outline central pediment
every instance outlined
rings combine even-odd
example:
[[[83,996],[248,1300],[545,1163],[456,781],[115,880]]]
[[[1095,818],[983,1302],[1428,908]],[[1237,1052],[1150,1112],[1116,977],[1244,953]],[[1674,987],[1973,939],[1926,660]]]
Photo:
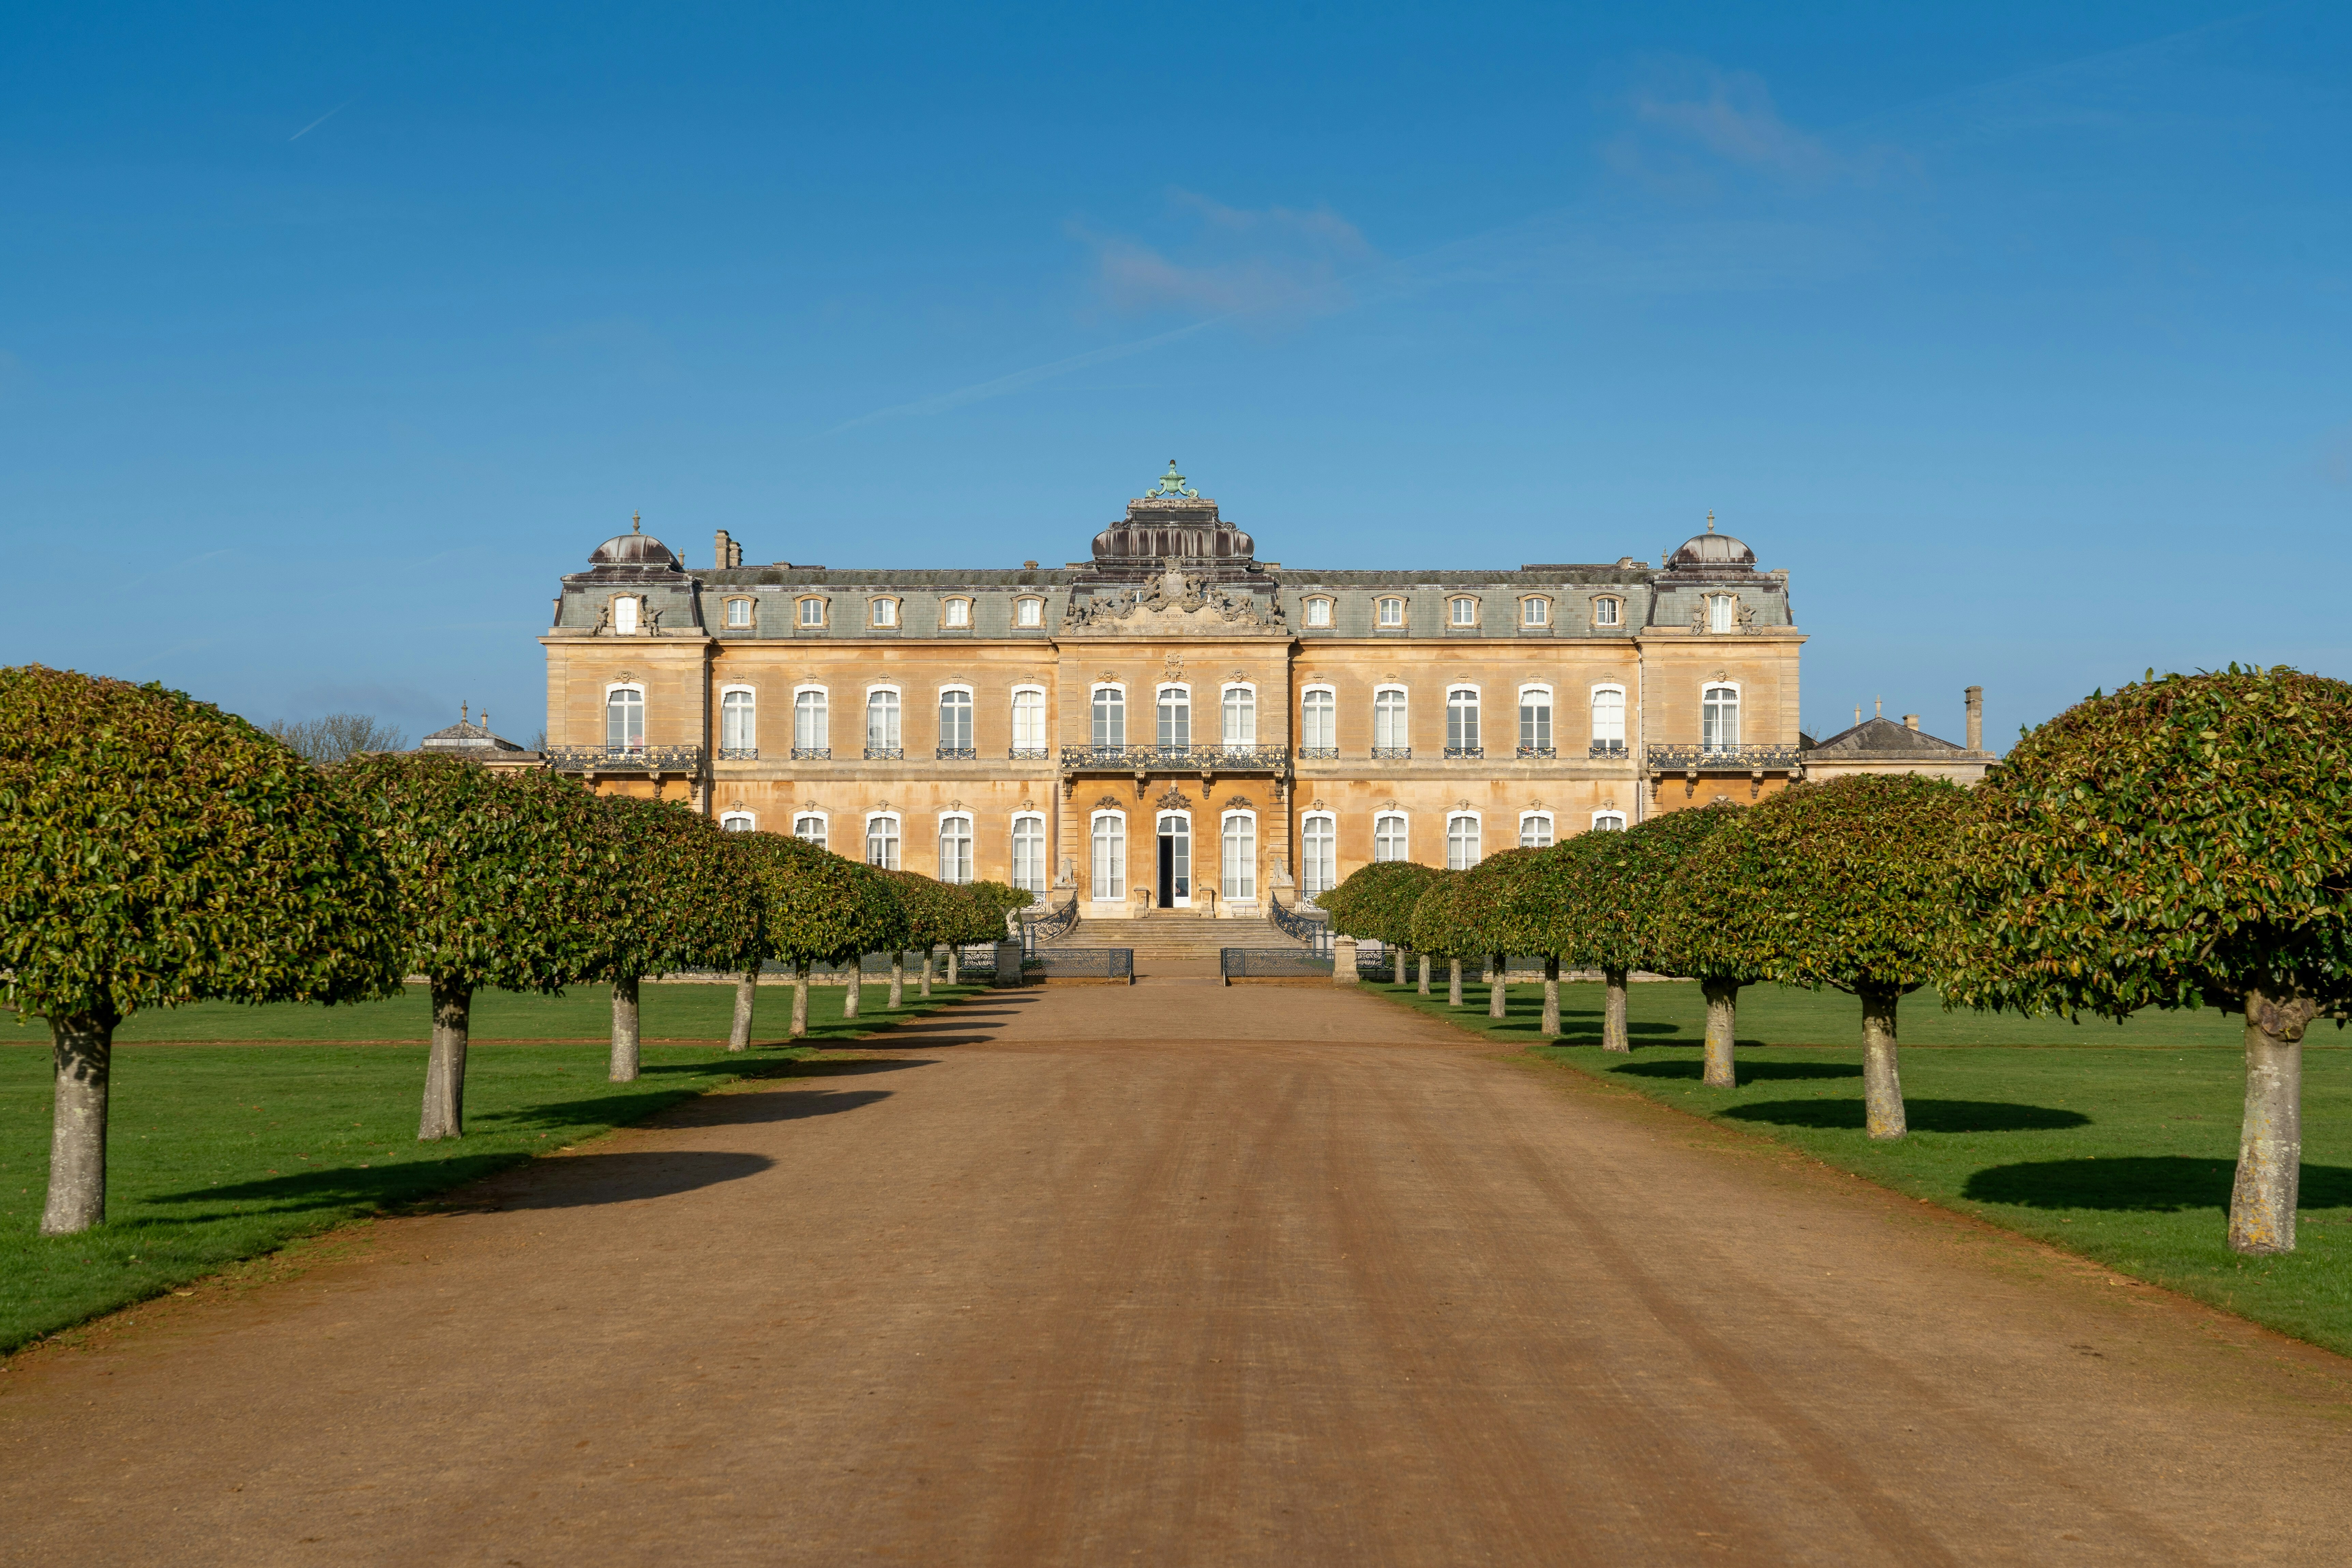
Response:
[[[1146,588],[1072,600],[1061,628],[1065,637],[1283,637],[1289,633],[1277,607],[1250,593],[1234,593],[1190,579],[1181,568],[1171,563]]]

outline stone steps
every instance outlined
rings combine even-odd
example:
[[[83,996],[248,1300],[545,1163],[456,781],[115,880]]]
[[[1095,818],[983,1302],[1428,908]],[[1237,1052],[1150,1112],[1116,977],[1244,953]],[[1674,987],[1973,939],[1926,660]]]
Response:
[[[1305,945],[1263,920],[1226,920],[1166,915],[1141,919],[1083,919],[1069,931],[1043,944],[1047,948],[1127,948],[1134,951],[1137,961],[1215,960],[1221,949],[1297,950]]]

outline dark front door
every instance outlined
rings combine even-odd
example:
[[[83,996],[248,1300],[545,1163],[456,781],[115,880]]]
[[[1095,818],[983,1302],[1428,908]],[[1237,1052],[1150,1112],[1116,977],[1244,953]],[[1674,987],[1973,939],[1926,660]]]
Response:
[[[1171,908],[1177,892],[1176,840],[1173,835],[1162,832],[1158,837],[1157,905],[1161,909]]]

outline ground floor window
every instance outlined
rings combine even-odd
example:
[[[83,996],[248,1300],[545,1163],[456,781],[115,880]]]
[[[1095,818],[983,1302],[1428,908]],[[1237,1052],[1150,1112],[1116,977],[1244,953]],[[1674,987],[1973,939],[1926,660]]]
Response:
[[[1529,814],[1523,816],[1520,823],[1519,846],[1523,847],[1546,847],[1553,843],[1553,818],[1548,814]]]
[[[827,817],[817,814],[804,814],[795,817],[793,830],[794,837],[821,847],[828,847]]]
[[[866,832],[866,860],[869,865],[888,869],[898,869],[900,866],[900,836],[898,820],[895,816],[878,816],[868,819]]]
[[[1126,881],[1124,817],[1116,814],[1107,814],[1095,817],[1092,829],[1091,877],[1094,899],[1103,901],[1124,900]]]
[[[1447,868],[1456,870],[1466,870],[1475,867],[1481,858],[1481,837],[1479,817],[1464,814],[1449,816],[1447,824]]]
[[[1334,817],[1327,816],[1307,816],[1302,826],[1300,880],[1304,897],[1311,901],[1336,885],[1336,826]]]
[[[1374,858],[1376,861],[1402,861],[1409,858],[1407,819],[1402,814],[1383,814],[1376,817],[1374,835]]]
[[[1626,827],[1626,817],[1621,813],[1611,811],[1595,813],[1592,825],[1595,831],[1624,831]]]
[[[1222,892],[1227,901],[1250,901],[1255,900],[1255,822],[1254,816],[1237,814],[1225,818],[1223,834]]]
[[[738,812],[722,815],[719,820],[719,826],[723,831],[739,832],[750,832],[754,830],[756,826],[755,819],[751,814]]]
[[[1046,887],[1046,860],[1045,822],[1041,817],[1026,816],[1014,819],[1013,829],[1013,886],[1034,895],[1043,893]]]
[[[971,819],[967,816],[950,816],[940,819],[938,852],[939,880],[952,884],[969,883],[972,879],[972,837]]]

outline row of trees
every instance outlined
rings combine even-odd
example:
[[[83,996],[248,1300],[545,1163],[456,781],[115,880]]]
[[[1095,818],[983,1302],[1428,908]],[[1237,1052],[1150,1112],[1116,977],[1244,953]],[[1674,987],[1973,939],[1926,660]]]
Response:
[[[935,945],[998,939],[1027,896],[995,882],[950,887],[908,873],[877,871],[791,837],[720,832],[682,805],[595,795],[550,773],[494,773],[453,755],[365,753],[325,772],[243,721],[173,691],[36,667],[0,669],[0,996],[51,1026],[56,1078],[51,1168],[42,1233],[75,1233],[104,1219],[107,1105],[113,1031],[136,1011],[202,999],[337,1004],[396,994],[407,975],[421,975],[431,995],[431,1042],[418,1137],[461,1137],[470,1005],[482,989],[548,994],[588,982],[609,984],[613,1000],[612,1079],[629,1082],[639,1071],[638,993],[641,976],[698,968],[739,974],[730,1049],[749,1048],[757,972],[771,961],[793,968],[793,1037],[805,1035],[813,966],[850,964],[847,1015],[856,1016],[863,954],[892,952],[891,1006],[902,1002],[905,949],[919,948],[928,995]]]
[[[2228,1233],[2231,1247],[2255,1255],[2293,1250],[2300,1158],[2300,1043],[2309,1024],[2352,1010],[2352,686],[2290,669],[2232,668],[2224,672],[2159,678],[2093,697],[2028,735],[1975,790],[1916,776],[1867,775],[1786,790],[1748,809],[1722,805],[1658,816],[1625,833],[1586,834],[1548,849],[1507,851],[1462,873],[1391,863],[1362,868],[1326,900],[1335,930],[1419,950],[1424,994],[1433,954],[1450,964],[1449,1000],[1461,1005],[1463,960],[1492,959],[1491,1014],[1506,1007],[1504,954],[1546,955],[1544,1031],[1558,1035],[1559,963],[1600,970],[1606,984],[1602,1046],[1625,1051],[1624,981],[1635,970],[1696,979],[1706,1001],[1705,1081],[1732,1088],[1737,1002],[1741,986],[1762,981],[1845,990],[1859,1001],[1869,1136],[1892,1140],[1906,1133],[1897,1050],[1899,999],[1937,984],[1947,1005],[2122,1019],[2139,1008],[2219,1007],[2242,1019],[2247,1062],[2244,1120]]]

